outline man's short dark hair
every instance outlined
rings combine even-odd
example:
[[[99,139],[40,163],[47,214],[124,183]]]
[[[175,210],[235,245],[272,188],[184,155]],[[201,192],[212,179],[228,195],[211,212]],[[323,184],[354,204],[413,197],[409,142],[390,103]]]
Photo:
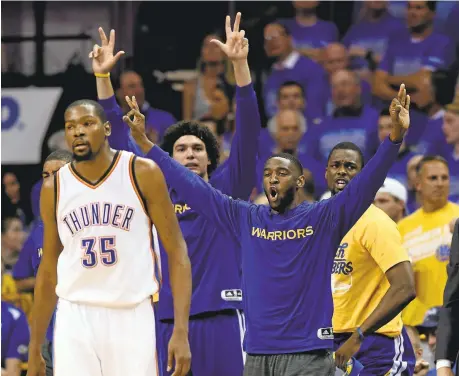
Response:
[[[286,87],[293,86],[299,87],[301,91],[303,99],[305,97],[305,93],[304,89],[298,82],[291,80],[290,81],[286,81],[282,83],[278,90],[277,95],[279,99],[281,91],[281,90]]]
[[[176,141],[183,136],[187,136],[191,135],[200,139],[205,145],[210,164],[207,169],[209,176],[217,167],[220,156],[219,146],[217,140],[209,128],[194,121],[181,121],[167,129],[163,137],[163,141],[161,148],[165,151],[172,157],[173,153],[173,148]]]
[[[360,148],[355,144],[351,142],[341,142],[334,146],[330,152],[327,161],[327,165],[333,153],[337,150],[351,150],[357,152],[359,156],[361,163],[361,168],[365,167],[364,166],[364,157],[362,152]]]
[[[9,215],[2,218],[1,221],[1,234],[5,234],[7,232],[8,228],[9,225],[12,220],[20,220],[19,216],[13,214],[9,214]]]
[[[448,163],[446,159],[439,155],[425,155],[418,163],[416,166],[416,171],[418,175],[422,168],[426,163],[433,162],[440,162],[444,164],[449,168],[449,167]]]
[[[97,102],[92,100],[86,99],[81,99],[83,100],[78,100],[73,102],[67,107],[66,111],[67,111],[74,107],[81,106],[91,106],[95,108],[95,111],[96,115],[101,121],[103,123],[107,122],[107,120],[106,115],[102,106]]]
[[[286,159],[293,163],[293,164],[297,170],[298,174],[300,177],[303,173],[303,167],[301,163],[298,158],[293,155],[289,153],[278,153],[271,156],[267,159],[266,163],[270,160],[274,158],[281,158]]]
[[[57,150],[48,155],[48,156],[45,160],[45,162],[56,160],[61,161],[68,163],[72,162],[73,158],[73,157],[72,153],[66,150]]]

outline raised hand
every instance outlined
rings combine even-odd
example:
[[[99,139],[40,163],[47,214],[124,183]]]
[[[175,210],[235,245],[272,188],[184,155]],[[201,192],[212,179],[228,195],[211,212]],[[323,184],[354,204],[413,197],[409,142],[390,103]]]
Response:
[[[234,61],[243,60],[247,59],[249,48],[249,44],[247,38],[245,38],[245,31],[243,30],[239,31],[240,22],[241,18],[241,14],[239,11],[236,16],[233,29],[231,29],[231,20],[230,16],[226,16],[226,22],[225,26],[226,36],[226,42],[225,44],[220,41],[215,39],[211,40],[211,42],[217,44],[230,60],[234,62]]]
[[[393,130],[391,133],[390,138],[394,141],[401,141],[404,135],[408,129],[410,125],[410,118],[409,114],[410,102],[410,96],[406,92],[405,84],[401,84],[399,92],[397,97],[392,100],[389,110],[393,126],[394,126]]]
[[[115,39],[115,30],[112,29],[110,32],[110,39],[107,39],[106,35],[103,29],[100,27],[98,28],[101,40],[101,47],[97,44],[94,45],[93,50],[89,54],[89,56],[92,60],[92,65],[94,73],[99,73],[104,74],[109,73],[115,64],[117,63],[121,56],[125,54],[125,51],[120,51],[114,55]]]
[[[131,110],[122,118],[127,123],[131,130],[131,133],[134,139],[138,139],[140,137],[146,136],[145,131],[145,117],[140,111],[139,106],[134,95],[131,100],[127,95],[125,99]]]

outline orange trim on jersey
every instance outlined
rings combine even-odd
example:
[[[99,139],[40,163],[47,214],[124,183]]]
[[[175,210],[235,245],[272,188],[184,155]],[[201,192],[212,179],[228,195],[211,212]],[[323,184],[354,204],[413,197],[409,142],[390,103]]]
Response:
[[[160,286],[160,282],[157,280],[155,270],[156,265],[157,261],[156,262],[157,259],[155,251],[153,248],[153,239],[152,228],[153,224],[150,219],[149,223],[150,231],[149,230],[150,246],[150,250],[152,255],[153,263],[153,279],[156,284],[157,284],[158,290],[154,295],[153,293],[152,300],[153,300],[155,295],[158,294],[159,294]]]
[[[134,190],[146,215],[149,217],[149,213],[148,213],[147,209],[144,204],[144,201],[138,189],[134,179],[133,162],[132,164],[134,157],[135,159],[135,155],[131,155],[129,162],[129,173],[131,184]]]
[[[58,217],[58,210],[60,194],[60,183],[59,172],[58,170],[55,174],[56,179],[55,180],[56,185],[55,198],[55,212],[56,220]]]
[[[94,184],[84,180],[76,171],[73,166],[71,162],[69,169],[73,176],[79,181],[83,184],[90,188],[95,189],[102,185],[109,177],[115,169],[120,159],[122,153],[118,152],[115,158],[108,170],[102,175],[101,179]]]

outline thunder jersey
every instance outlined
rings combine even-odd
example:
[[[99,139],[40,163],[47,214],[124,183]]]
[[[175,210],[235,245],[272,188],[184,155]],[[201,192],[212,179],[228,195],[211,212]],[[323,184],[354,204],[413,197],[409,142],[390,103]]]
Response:
[[[63,248],[58,260],[56,293],[61,298],[76,303],[116,308],[135,306],[158,291],[159,286],[155,276],[155,267],[156,255],[152,245],[158,242],[153,239],[152,224],[147,213],[145,204],[138,187],[134,169],[135,157],[132,153],[117,151],[109,168],[95,184],[88,181],[77,172],[72,163],[61,168],[56,175],[56,216],[59,235]]]
[[[401,220],[398,224],[404,246],[407,250],[411,260],[415,275],[416,291],[417,297],[401,312],[404,325],[416,326],[421,324],[428,309],[437,306],[443,306],[443,294],[447,279],[447,266],[449,259],[452,236],[450,231],[449,224],[454,218],[459,217],[459,206],[449,201],[444,207],[434,212],[428,213],[421,208],[409,216]]]
[[[334,306],[333,323],[333,329],[335,333],[352,332],[364,322],[378,306],[384,296],[390,288],[390,284],[385,275],[390,268],[399,263],[409,260],[408,254],[402,245],[401,236],[394,221],[381,210],[372,204],[343,239],[336,253],[332,273],[332,286]],[[378,329],[376,333],[392,337],[400,335],[402,328],[401,312],[385,325]]]

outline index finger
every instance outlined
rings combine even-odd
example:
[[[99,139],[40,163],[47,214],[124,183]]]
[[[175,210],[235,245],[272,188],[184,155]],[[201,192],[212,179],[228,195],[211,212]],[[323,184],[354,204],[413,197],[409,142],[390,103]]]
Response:
[[[108,43],[108,41],[105,33],[102,27],[99,27],[99,33],[101,40],[102,46],[106,46]]]
[[[241,17],[241,13],[239,12],[238,12],[235,19],[233,31],[235,32],[239,32],[239,29]]]
[[[228,39],[232,31],[231,28],[231,20],[229,15],[226,16],[225,25],[226,36]]]
[[[185,376],[182,372],[182,363],[176,360],[175,367],[173,374],[170,376]]]

